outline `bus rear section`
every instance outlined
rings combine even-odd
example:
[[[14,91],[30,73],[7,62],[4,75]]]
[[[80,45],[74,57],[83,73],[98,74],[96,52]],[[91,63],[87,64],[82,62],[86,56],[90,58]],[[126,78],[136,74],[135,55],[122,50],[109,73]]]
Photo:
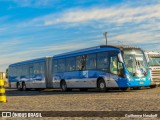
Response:
[[[50,61],[51,58],[49,57],[45,57],[43,58],[35,59],[21,62],[9,65],[9,78],[8,76],[10,88],[15,88],[19,90],[24,90],[35,89],[44,89],[48,87],[50,87],[51,77],[49,77],[49,74],[51,71],[49,67],[50,65],[48,64],[51,64]]]
[[[149,59],[149,62],[148,62],[151,73],[152,83],[151,81],[151,86],[149,87],[154,88],[156,88],[154,87],[160,86],[160,53],[159,52],[151,51],[147,51],[145,52]]]

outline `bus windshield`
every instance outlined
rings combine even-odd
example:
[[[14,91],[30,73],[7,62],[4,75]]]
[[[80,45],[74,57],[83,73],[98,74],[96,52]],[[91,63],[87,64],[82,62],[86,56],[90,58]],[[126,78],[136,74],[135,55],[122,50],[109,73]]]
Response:
[[[150,57],[149,60],[149,66],[160,66],[160,57]]]
[[[124,56],[123,54],[124,61],[126,68],[129,72],[129,73],[135,77],[142,77],[147,75],[147,66],[148,68],[147,64],[147,61],[146,61],[144,53],[140,50],[136,49],[125,49],[127,50],[123,50],[123,52]]]

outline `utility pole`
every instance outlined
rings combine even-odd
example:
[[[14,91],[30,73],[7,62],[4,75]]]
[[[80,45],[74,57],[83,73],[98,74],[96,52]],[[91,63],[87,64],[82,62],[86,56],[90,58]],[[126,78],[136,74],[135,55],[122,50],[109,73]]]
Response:
[[[107,36],[108,32],[105,32],[104,34],[106,41],[106,46],[107,44]]]

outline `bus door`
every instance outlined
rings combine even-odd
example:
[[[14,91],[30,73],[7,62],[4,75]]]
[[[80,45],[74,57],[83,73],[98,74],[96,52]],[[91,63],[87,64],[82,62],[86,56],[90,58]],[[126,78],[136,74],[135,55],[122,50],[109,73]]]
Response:
[[[107,84],[107,87],[118,87],[118,83],[117,85],[119,77],[118,74],[118,53],[113,51],[114,52],[110,52],[110,79]]]

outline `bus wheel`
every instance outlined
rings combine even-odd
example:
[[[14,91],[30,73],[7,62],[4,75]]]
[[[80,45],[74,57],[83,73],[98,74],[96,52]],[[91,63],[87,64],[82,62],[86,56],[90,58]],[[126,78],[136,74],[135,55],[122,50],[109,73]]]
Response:
[[[124,87],[119,89],[122,91],[129,91],[131,89],[127,87]]]
[[[102,79],[101,78],[98,82],[98,87],[99,91],[104,92],[106,91],[106,84],[104,80]]]
[[[61,88],[63,92],[67,91],[67,85],[65,81],[62,81],[61,84]]]
[[[17,88],[20,92],[22,89],[20,83],[18,81],[17,86]]]
[[[27,90],[25,82],[23,82],[22,85],[22,91],[26,91]]]

